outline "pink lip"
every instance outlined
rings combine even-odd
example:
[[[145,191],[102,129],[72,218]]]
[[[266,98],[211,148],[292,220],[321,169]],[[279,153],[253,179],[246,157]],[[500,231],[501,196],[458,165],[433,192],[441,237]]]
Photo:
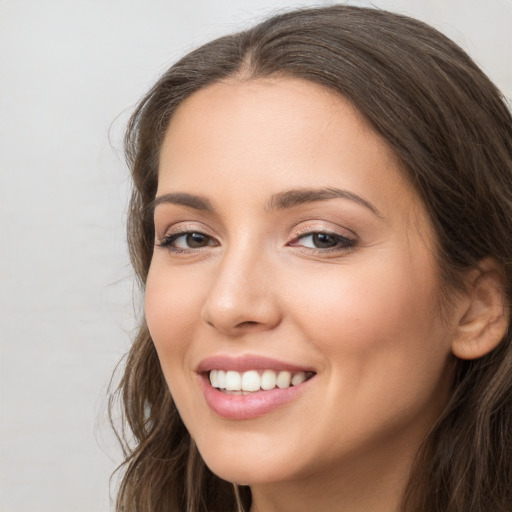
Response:
[[[299,385],[283,389],[262,390],[257,392],[245,395],[235,395],[222,392],[210,385],[207,373],[213,369],[231,370],[241,372],[249,370],[261,370],[265,369],[286,370],[291,372],[306,371],[313,371],[311,368],[292,364],[265,357],[246,355],[238,357],[220,355],[210,357],[202,361],[196,369],[205,399],[212,411],[222,418],[233,420],[244,420],[253,419],[267,414],[299,397],[303,392],[307,390],[313,378]]]

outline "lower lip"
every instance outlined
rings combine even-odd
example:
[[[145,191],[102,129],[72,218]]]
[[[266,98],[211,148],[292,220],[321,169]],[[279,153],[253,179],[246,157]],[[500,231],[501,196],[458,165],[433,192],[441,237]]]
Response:
[[[276,388],[271,390],[263,390],[245,395],[228,394],[220,391],[211,385],[207,376],[201,375],[201,379],[202,389],[208,406],[219,416],[226,419],[235,420],[244,420],[256,418],[265,415],[294,400],[307,388],[313,378],[299,385],[283,389]]]

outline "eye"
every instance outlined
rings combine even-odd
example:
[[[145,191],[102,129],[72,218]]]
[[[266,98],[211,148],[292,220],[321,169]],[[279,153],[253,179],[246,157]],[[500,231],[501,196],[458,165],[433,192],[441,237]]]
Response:
[[[201,232],[195,231],[191,231],[187,232],[180,232],[167,235],[157,243],[159,247],[167,248],[176,252],[200,249],[209,246],[217,246],[218,244],[213,238]]]
[[[348,238],[339,234],[324,232],[310,232],[296,237],[289,245],[294,246],[298,246],[314,250],[321,250],[325,251],[334,250],[341,250],[350,248],[356,245],[356,241]]]

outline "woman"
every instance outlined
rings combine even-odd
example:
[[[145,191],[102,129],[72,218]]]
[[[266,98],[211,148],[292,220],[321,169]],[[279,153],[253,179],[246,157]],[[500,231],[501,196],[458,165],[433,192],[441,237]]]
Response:
[[[511,510],[512,350],[508,330],[512,251],[512,118],[497,89],[454,43],[421,22],[382,11],[345,6],[295,11],[273,17],[250,30],[208,43],[172,66],[137,107],[129,125],[125,144],[134,182],[129,221],[129,238],[133,265],[145,291],[145,319],[127,359],[120,391],[128,424],[136,442],[128,448],[117,511],[283,511],[482,512]]]

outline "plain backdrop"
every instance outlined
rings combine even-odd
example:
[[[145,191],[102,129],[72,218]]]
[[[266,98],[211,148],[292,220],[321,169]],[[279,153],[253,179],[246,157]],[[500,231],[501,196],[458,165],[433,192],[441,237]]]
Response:
[[[134,104],[158,77],[178,56],[219,35],[248,26],[267,14],[286,7],[335,3],[253,0],[0,0],[0,512],[104,512],[113,509],[109,499],[109,475],[121,458],[108,425],[105,413],[107,387],[113,367],[129,347],[138,307],[126,249],[124,227],[129,184],[122,154],[122,129]],[[372,5],[412,15],[429,22],[461,44],[510,98],[512,94],[512,0],[373,0]]]

